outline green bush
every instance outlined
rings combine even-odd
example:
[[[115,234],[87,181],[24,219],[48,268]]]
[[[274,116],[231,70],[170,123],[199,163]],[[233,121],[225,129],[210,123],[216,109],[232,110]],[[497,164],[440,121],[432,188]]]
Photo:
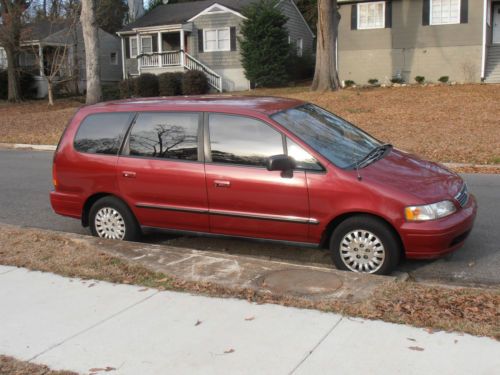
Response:
[[[345,87],[351,87],[355,85],[355,81],[351,80],[345,80],[344,83]]]
[[[120,98],[124,98],[122,99],[133,97],[135,94],[135,80],[134,78],[130,78],[128,79],[122,80],[118,85],[119,92]]]
[[[182,94],[182,84],[184,73],[180,72],[176,72],[174,73],[163,73],[158,76],[159,82],[159,96],[174,96]]]
[[[315,60],[311,53],[304,53],[303,56],[298,56],[292,51],[288,60],[287,65],[287,70],[289,79],[298,81],[312,78],[314,75],[315,64]]]
[[[423,84],[425,81],[425,77],[423,76],[417,76],[416,75],[415,80],[418,84]]]
[[[371,78],[373,79],[369,79],[368,82],[370,85],[377,85],[379,81],[377,80],[379,79]]]
[[[182,84],[182,93],[185,95],[202,95],[208,93],[209,89],[208,79],[204,73],[200,71],[192,70],[185,73],[183,77]]]
[[[139,76],[134,80],[135,84],[135,88],[134,92],[135,96],[140,97],[154,97],[159,95],[159,85],[158,76],[150,73],[144,73]]]
[[[20,84],[20,88],[21,98],[25,100],[32,99],[36,98],[37,90],[35,86],[35,82],[34,77],[31,73],[21,72],[19,76]],[[0,100],[7,100],[8,96],[8,75],[7,70],[0,70]]]
[[[399,77],[393,77],[390,81],[392,82],[390,83],[397,84],[403,84],[405,82],[403,78]]]
[[[449,76],[441,76],[438,80],[439,82],[444,83],[448,83],[449,81]]]
[[[102,93],[103,99],[104,101],[115,100],[120,99],[121,95],[121,88],[118,83],[108,83],[102,85]]]

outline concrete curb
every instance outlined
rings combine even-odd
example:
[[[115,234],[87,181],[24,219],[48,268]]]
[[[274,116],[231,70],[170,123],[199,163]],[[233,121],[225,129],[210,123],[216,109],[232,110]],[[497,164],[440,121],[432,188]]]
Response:
[[[55,151],[57,147],[56,145],[45,145],[25,144],[18,144],[4,143],[0,143],[0,148],[21,149],[30,149],[38,151]]]

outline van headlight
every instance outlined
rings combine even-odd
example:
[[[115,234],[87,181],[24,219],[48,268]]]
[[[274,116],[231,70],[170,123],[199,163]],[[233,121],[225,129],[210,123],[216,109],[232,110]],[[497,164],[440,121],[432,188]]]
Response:
[[[411,221],[424,221],[433,220],[445,217],[455,212],[456,208],[452,201],[446,200],[428,205],[416,206],[410,206],[405,208],[405,214],[406,220]]]

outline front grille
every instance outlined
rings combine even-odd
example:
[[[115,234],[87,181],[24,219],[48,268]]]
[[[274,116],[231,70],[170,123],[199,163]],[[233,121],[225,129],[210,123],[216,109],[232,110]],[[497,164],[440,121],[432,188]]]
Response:
[[[469,193],[466,185],[465,182],[462,188],[459,193],[455,196],[455,198],[459,203],[461,207],[465,207],[468,202],[469,197]]]

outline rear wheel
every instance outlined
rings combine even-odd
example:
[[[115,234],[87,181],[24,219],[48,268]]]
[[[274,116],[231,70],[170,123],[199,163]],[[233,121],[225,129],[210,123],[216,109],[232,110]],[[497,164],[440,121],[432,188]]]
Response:
[[[134,241],[139,240],[141,233],[140,228],[134,216],[126,204],[117,198],[111,196],[107,196],[100,199],[94,203],[90,210],[89,217],[89,222],[91,231],[94,236],[108,239]]]
[[[335,265],[339,269],[362,273],[379,274],[383,275],[391,273],[399,262],[401,250],[398,239],[388,224],[376,218],[365,215],[359,215],[348,218],[335,228],[330,240],[330,249],[332,258]]]

